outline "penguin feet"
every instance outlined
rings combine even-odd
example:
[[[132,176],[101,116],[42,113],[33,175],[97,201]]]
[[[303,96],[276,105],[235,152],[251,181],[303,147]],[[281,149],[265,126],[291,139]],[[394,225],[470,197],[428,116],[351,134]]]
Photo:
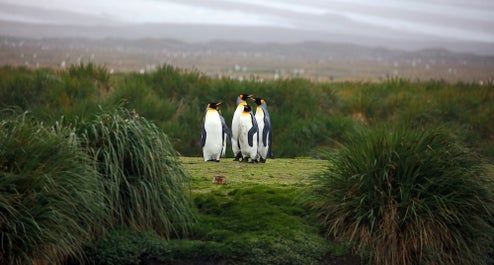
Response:
[[[265,163],[266,161],[267,160],[261,157],[259,160],[260,163]]]
[[[207,160],[207,162],[220,162],[220,160],[214,159],[211,159]]]
[[[258,160],[256,159],[250,159],[249,161],[249,157],[245,157],[239,162],[246,163],[258,163]]]
[[[237,154],[234,158],[233,162],[234,161],[239,161],[240,159],[241,157],[242,159],[242,155],[241,154]]]

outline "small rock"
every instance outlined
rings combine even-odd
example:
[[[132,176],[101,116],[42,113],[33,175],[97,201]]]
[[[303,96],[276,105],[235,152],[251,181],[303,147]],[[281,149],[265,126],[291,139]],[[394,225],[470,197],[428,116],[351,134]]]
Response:
[[[226,178],[225,176],[217,175],[219,176],[215,176],[213,180],[213,184],[218,184],[225,185],[226,183]]]

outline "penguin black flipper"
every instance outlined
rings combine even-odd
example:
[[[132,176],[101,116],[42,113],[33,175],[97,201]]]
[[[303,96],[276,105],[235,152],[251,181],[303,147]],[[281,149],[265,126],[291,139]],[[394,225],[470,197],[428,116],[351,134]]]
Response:
[[[248,142],[249,146],[253,146],[253,140],[254,134],[258,133],[257,134],[256,136],[258,141],[259,141],[259,130],[257,122],[253,114],[251,112],[250,114],[252,122],[252,126],[250,130],[248,132]]]
[[[222,135],[225,135],[226,133],[227,139],[227,143],[230,144],[231,142],[231,140],[232,134],[225,121],[223,117],[223,116],[220,115],[220,117],[222,125]]]
[[[203,120],[202,130],[200,142],[201,148],[204,147],[206,139],[206,132],[204,124],[204,122]]]
[[[268,137],[269,141],[268,153],[267,154],[269,158],[273,158],[274,156],[272,152],[271,146],[272,144],[272,132],[271,127],[268,133]]]
[[[271,124],[269,118],[266,118],[266,115],[264,118],[264,126],[262,134],[262,142],[264,146],[267,146],[267,141],[268,139],[270,143],[271,141]]]

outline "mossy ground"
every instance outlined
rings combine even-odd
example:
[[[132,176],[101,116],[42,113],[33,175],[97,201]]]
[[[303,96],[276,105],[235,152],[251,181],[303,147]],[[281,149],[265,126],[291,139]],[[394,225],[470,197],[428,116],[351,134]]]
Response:
[[[301,202],[300,195],[309,184],[311,176],[318,173],[328,165],[328,161],[309,158],[287,159],[271,159],[264,163],[242,163],[226,157],[219,162],[205,162],[199,157],[180,157],[180,161],[191,178],[191,196],[197,212],[198,219],[188,234],[169,240],[162,239],[153,233],[144,233],[122,228],[109,232],[107,236],[93,243],[88,249],[88,254],[97,259],[96,264],[247,264],[341,264],[359,264],[358,259],[349,256],[349,249],[346,245],[329,242],[321,234],[321,226]],[[226,176],[227,185],[213,184],[213,178],[218,175]]]
[[[309,158],[285,159],[268,159],[266,163],[243,163],[235,161],[231,158],[223,158],[218,162],[205,162],[201,157],[179,157],[185,168],[193,179],[192,188],[192,193],[202,193],[219,190],[230,190],[243,187],[254,184],[260,184],[271,185],[275,187],[284,187],[288,188],[301,187],[308,184],[310,176],[319,172],[328,164],[328,161]],[[227,185],[213,185],[213,178],[218,175],[226,176]]]
[[[201,241],[206,245],[221,245],[225,249],[215,258],[241,264],[329,264],[328,257],[336,255],[347,255],[347,247],[326,241],[320,234],[320,226],[300,202],[300,194],[310,182],[310,177],[318,173],[328,165],[328,161],[309,158],[285,159],[271,159],[264,163],[242,163],[226,157],[219,162],[204,162],[200,157],[180,157],[182,162],[192,178],[192,195],[199,214],[199,221],[192,231],[192,239]],[[225,176],[227,183],[223,185],[213,183],[213,178],[218,175]],[[339,258],[339,264],[345,264],[345,258]]]

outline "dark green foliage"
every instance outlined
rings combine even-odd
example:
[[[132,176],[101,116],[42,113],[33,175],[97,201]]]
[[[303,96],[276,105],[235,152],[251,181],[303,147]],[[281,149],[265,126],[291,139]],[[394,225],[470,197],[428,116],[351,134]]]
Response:
[[[80,132],[84,139],[85,147],[98,163],[98,170],[101,176],[105,191],[108,195],[107,210],[111,217],[110,226],[117,225],[126,225],[138,230],[153,230],[165,236],[170,236],[173,232],[184,233],[194,218],[192,213],[186,186],[189,180],[177,158],[175,151],[169,142],[167,136],[152,123],[136,114],[121,108],[113,111],[96,115],[92,121],[79,124]]]
[[[188,179],[167,137],[152,123],[134,113],[121,109],[97,115],[92,120],[76,123],[77,131],[68,126],[63,120],[51,128],[23,115],[16,116],[14,111],[5,110],[2,114],[0,137],[0,192],[1,264],[62,264],[68,257],[72,263],[83,263],[85,258],[81,249],[87,241],[104,234],[106,228],[123,225],[142,231],[149,230],[166,237],[186,234],[195,218],[187,189]],[[115,257],[115,262],[132,259],[120,253]]]
[[[188,180],[175,157],[175,150],[186,156],[200,156],[199,137],[206,102],[223,101],[222,114],[230,125],[238,93],[251,93],[266,99],[273,123],[273,150],[276,157],[321,156],[325,149],[344,148],[332,160],[335,166],[326,176],[336,188],[351,190],[352,200],[343,192],[335,192],[320,202],[328,204],[319,210],[328,210],[327,220],[339,220],[340,238],[350,238],[356,249],[372,260],[382,257],[382,265],[389,260],[405,263],[420,260],[432,265],[457,255],[455,262],[480,263],[491,241],[491,226],[484,222],[493,216],[489,205],[492,188],[478,159],[458,143],[466,145],[491,160],[494,156],[493,138],[494,132],[494,84],[450,83],[442,81],[413,82],[409,80],[391,79],[378,83],[347,82],[337,83],[316,83],[303,79],[291,79],[259,82],[209,78],[201,73],[164,65],[152,73],[140,74],[133,73],[110,75],[103,66],[80,64],[63,71],[7,67],[0,68],[0,108],[15,106],[23,112],[27,110],[46,124],[54,124],[62,114],[66,123],[71,122],[78,126],[77,135],[84,136],[84,151],[91,154],[98,163],[96,175],[105,183],[105,193],[110,196],[98,208],[113,217],[103,227],[122,225],[143,231],[154,231],[167,237],[185,233],[193,218],[184,185]],[[120,255],[128,263],[137,262],[145,257],[164,261],[190,259],[233,262],[243,264],[301,264],[302,257],[309,263],[319,263],[328,246],[307,225],[306,210],[286,203],[294,196],[291,189],[279,190],[261,186],[196,195],[195,202],[200,212],[199,222],[192,226],[192,240],[152,241],[157,235],[145,236],[150,245],[139,240],[122,247],[129,250],[130,256]],[[55,132],[61,145],[77,143],[75,135],[64,129]],[[47,127],[36,123],[31,129],[35,137],[47,133],[46,142],[54,141]],[[55,260],[67,254],[76,255],[78,246],[66,243]],[[17,133],[21,137],[8,140],[15,150],[16,145],[24,147],[22,139],[30,139],[31,133]],[[121,105],[130,110],[135,109],[143,118],[138,119],[121,109],[104,113],[99,109],[113,109]],[[453,129],[458,138],[450,138],[445,132],[433,129],[441,126]],[[45,157],[36,155],[37,149],[30,146],[33,165]],[[388,127],[395,123],[401,129],[391,132],[374,128]],[[38,249],[47,253],[38,260],[52,255],[43,246]],[[31,250],[36,244],[31,242],[21,249]],[[125,241],[142,234],[137,233],[120,240]],[[43,154],[57,151],[42,147]],[[333,182],[337,174],[345,177]],[[366,127],[371,131],[358,134]],[[119,231],[108,236],[117,238]],[[441,246],[434,245],[437,240],[443,242]],[[372,228],[362,232],[356,228]],[[10,127],[1,132],[6,136]],[[103,216],[94,219],[102,223]],[[26,168],[31,165],[23,159]],[[89,236],[84,233],[81,242]],[[346,139],[345,134],[355,135]],[[90,159],[86,165],[93,165]]]
[[[194,240],[167,240],[152,232],[139,232],[124,227],[120,227],[109,231],[103,238],[92,241],[86,248],[86,254],[89,258],[89,263],[97,265],[119,265],[123,264],[130,265],[137,265],[145,262],[163,264],[180,264],[180,262],[189,262],[190,265],[196,262],[218,262],[224,259],[224,247],[231,248],[223,244],[212,242],[206,242]]]
[[[67,256],[73,256],[82,261],[81,251],[84,243],[97,233],[104,218],[101,206],[105,199],[93,162],[87,154],[81,152],[78,138],[72,130],[59,123],[53,128],[34,121],[27,115],[13,115],[3,112],[0,128],[0,264],[24,265],[29,264],[62,264]]]
[[[139,264],[140,260],[152,260],[168,264],[193,264],[210,262],[212,264],[325,264],[324,258],[331,246],[318,234],[319,230],[310,224],[311,218],[304,216],[308,213],[302,206],[294,203],[299,193],[294,189],[288,188],[275,188],[262,185],[254,185],[239,189],[228,189],[220,190],[207,194],[198,194],[194,200],[200,214],[199,221],[193,226],[191,238],[179,240],[174,239],[166,241],[151,233],[137,233],[128,229],[118,229],[111,232],[105,237],[91,243],[88,249],[88,256],[93,257],[97,264]]]
[[[150,245],[148,238],[157,238],[156,234],[139,232],[121,227],[108,231],[104,237],[93,241],[86,247],[86,254],[88,257],[88,263],[102,265],[119,265],[123,264],[132,265],[136,265],[140,264],[140,258],[142,254],[146,252]]]
[[[56,71],[48,69],[33,70],[21,67],[17,68],[5,66],[0,69],[0,107],[18,106],[49,122],[56,121],[62,114],[67,120],[86,119],[98,111],[98,106],[109,108],[120,106],[133,109],[165,131],[174,147],[180,154],[188,156],[201,156],[199,143],[201,126],[206,104],[215,101],[224,101],[221,109],[227,124],[231,124],[236,98],[240,93],[251,93],[266,99],[270,111],[273,128],[273,152],[276,157],[290,157],[314,155],[321,155],[321,147],[334,147],[342,144],[339,136],[359,123],[369,126],[377,126],[388,123],[403,123],[419,128],[434,128],[441,124],[458,129],[464,142],[486,156],[493,158],[494,110],[494,91],[492,82],[485,85],[459,82],[455,84],[433,80],[425,82],[396,79],[389,79],[379,83],[348,82],[336,83],[316,83],[300,78],[259,82],[254,80],[244,81],[210,78],[195,70],[180,69],[169,65],[163,65],[154,72],[142,74],[133,73],[109,75],[104,67],[91,64],[72,65],[67,71]],[[227,155],[232,156],[229,147]]]
[[[313,191],[315,196],[312,202],[312,208],[324,223],[327,235],[342,240],[347,240],[354,245],[354,250],[375,264],[488,264],[487,253],[491,253],[494,231],[492,220],[494,212],[494,192],[492,176],[488,176],[482,160],[464,147],[447,131],[439,129],[413,129],[403,126],[389,128],[365,130],[351,136],[352,141],[333,156],[329,157],[331,164],[326,172],[315,179]]]
[[[261,185],[254,185],[245,188],[212,192],[211,194],[201,194],[196,196],[195,201],[200,213],[200,221],[194,228],[194,237],[203,241],[221,243],[222,257],[236,264],[322,264],[324,256],[329,248],[329,244],[319,237],[317,228],[309,224],[310,218],[304,216],[308,213],[299,205],[295,203],[298,193],[296,189],[270,187]]]
[[[24,110],[31,110],[35,116],[50,121],[56,120],[62,115],[70,119],[77,117],[85,117],[93,113],[97,109],[96,107],[100,101],[108,92],[110,85],[109,75],[105,68],[89,64],[85,65],[81,64],[80,66],[71,66],[68,71],[57,72],[50,69],[31,70],[26,68],[12,68],[5,65],[0,71],[0,108],[16,106]]]
[[[43,70],[33,71],[23,67],[19,68],[15,68],[7,66],[3,66],[0,71],[0,108],[16,106],[26,110],[30,107],[36,105],[41,105],[45,104],[47,91],[54,82],[56,82],[57,77],[53,75],[53,71],[47,70]]]

